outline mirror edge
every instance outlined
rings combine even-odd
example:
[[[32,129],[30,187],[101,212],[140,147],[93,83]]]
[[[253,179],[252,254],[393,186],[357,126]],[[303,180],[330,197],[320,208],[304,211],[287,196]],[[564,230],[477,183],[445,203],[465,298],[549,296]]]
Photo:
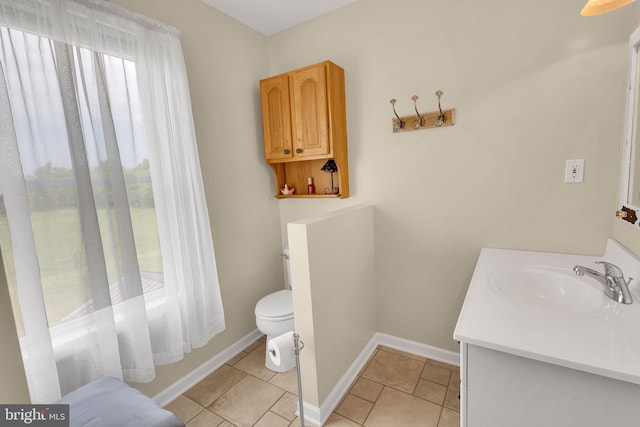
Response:
[[[634,30],[629,39],[628,46],[628,63],[627,78],[624,125],[622,157],[620,177],[619,198],[619,204],[623,207],[615,213],[618,218],[633,225],[638,224],[638,218],[640,218],[640,207],[632,204],[629,199],[629,191],[631,184],[631,166],[633,153],[632,150],[634,133],[636,108],[640,108],[640,105],[636,106],[638,79],[638,51],[640,47],[640,26]],[[627,217],[621,215],[622,211]]]

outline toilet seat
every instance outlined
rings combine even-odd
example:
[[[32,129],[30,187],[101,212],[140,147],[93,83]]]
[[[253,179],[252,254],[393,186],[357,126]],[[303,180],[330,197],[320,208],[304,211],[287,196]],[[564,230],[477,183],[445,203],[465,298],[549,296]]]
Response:
[[[284,289],[265,296],[256,304],[255,311],[255,316],[274,321],[285,321],[293,318],[293,309],[292,294],[291,290]]]

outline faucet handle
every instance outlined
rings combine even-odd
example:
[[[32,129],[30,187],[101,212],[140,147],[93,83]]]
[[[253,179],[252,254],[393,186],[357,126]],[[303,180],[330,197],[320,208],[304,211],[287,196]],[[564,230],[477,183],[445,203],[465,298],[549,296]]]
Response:
[[[611,263],[610,263],[603,261],[597,261],[594,263],[598,264],[602,264],[604,266],[605,274],[606,276],[624,278],[624,275],[621,269],[617,266]]]

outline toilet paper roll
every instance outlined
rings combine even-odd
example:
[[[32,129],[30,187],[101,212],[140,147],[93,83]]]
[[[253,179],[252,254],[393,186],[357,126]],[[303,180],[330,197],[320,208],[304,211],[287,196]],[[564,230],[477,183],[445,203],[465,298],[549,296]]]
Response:
[[[290,331],[270,340],[268,346],[269,356],[271,360],[276,366],[291,364],[295,355],[294,342],[293,338],[294,332]]]

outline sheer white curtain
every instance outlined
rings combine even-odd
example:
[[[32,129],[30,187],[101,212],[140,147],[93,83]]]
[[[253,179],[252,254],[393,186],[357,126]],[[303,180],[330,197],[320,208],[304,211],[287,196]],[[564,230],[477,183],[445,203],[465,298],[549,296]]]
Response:
[[[175,362],[192,349],[204,345],[225,327],[210,229],[195,138],[185,67],[177,30],[101,0],[0,0],[0,191],[5,201],[0,210],[0,237],[21,337],[21,343],[32,402],[47,403],[92,380],[109,374],[128,381],[147,382],[154,378],[154,365]]]

